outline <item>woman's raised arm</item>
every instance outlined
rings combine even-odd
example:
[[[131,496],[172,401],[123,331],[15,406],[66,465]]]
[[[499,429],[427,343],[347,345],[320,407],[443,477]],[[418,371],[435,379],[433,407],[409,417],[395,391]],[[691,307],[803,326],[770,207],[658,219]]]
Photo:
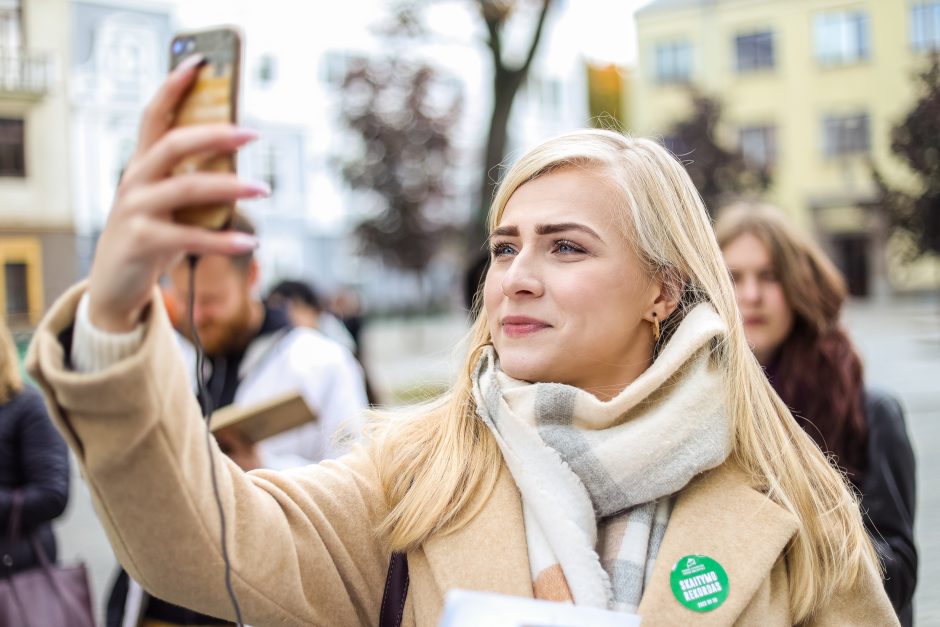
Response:
[[[176,108],[194,78],[200,59],[192,56],[170,74],[143,114],[137,147],[122,176],[108,221],[98,243],[89,279],[89,317],[94,326],[104,331],[125,332],[135,327],[145,306],[151,301],[152,289],[160,275],[170,263],[184,253],[236,255],[255,248],[258,244],[252,237],[232,232],[212,232],[202,228],[176,224],[172,218],[174,211],[180,208],[264,196],[270,193],[266,185],[241,181],[235,175],[200,172],[171,176],[172,168],[187,156],[201,153],[235,151],[257,137],[256,132],[227,124],[210,124],[171,128]]]

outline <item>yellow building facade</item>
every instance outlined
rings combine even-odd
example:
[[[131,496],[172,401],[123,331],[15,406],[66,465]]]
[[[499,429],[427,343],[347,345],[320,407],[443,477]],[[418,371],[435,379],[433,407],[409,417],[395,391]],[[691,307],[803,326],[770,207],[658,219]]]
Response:
[[[940,0],[656,0],[636,13],[639,63],[631,85],[631,128],[636,134],[668,138],[670,126],[690,114],[689,84],[723,102],[722,139],[727,146],[739,146],[747,159],[758,165],[769,165],[773,182],[766,199],[784,208],[803,227],[816,235],[844,270],[854,294],[933,287],[940,275],[929,263],[890,268],[884,263],[885,232],[877,212],[871,207],[876,196],[867,161],[873,158],[891,182],[910,185],[914,179],[890,153],[890,130],[909,111],[916,99],[915,73],[927,67],[930,51],[940,49]]]
[[[69,108],[66,87],[70,39],[69,0],[0,0],[0,314],[14,330],[27,330],[38,322],[46,306],[77,278],[75,237],[71,201],[69,167]]]

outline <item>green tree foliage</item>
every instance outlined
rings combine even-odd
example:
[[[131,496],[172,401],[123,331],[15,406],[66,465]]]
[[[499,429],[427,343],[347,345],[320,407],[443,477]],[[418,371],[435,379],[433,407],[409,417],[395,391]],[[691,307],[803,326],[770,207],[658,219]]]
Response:
[[[891,131],[891,150],[916,176],[919,189],[914,192],[891,186],[877,168],[873,167],[874,180],[879,192],[879,205],[887,216],[890,229],[910,245],[899,251],[909,261],[928,254],[940,254],[940,55],[934,53],[928,68],[917,75],[920,97],[913,107]]]
[[[771,176],[769,169],[761,168],[748,164],[739,150],[725,147],[719,140],[718,133],[722,112],[722,103],[716,98],[708,96],[693,88],[689,92],[693,108],[689,117],[674,124],[664,139],[664,143],[684,165],[710,213],[740,196],[758,194],[766,190],[770,184]]]

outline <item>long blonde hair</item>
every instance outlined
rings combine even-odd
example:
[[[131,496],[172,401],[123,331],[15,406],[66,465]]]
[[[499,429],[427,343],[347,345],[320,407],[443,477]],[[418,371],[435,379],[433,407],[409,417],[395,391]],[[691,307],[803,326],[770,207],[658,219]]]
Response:
[[[593,129],[572,132],[550,139],[527,153],[508,170],[495,194],[489,217],[490,231],[497,226],[510,196],[523,184],[559,168],[576,167],[606,174],[621,189],[622,229],[653,273],[684,286],[681,307],[669,318],[675,324],[696,302],[711,302],[729,329],[727,336],[713,351],[712,359],[726,373],[727,403],[735,433],[731,460],[749,476],[754,486],[797,517],[801,524],[787,551],[791,611],[797,623],[806,619],[825,604],[836,591],[853,584],[857,575],[877,562],[862,523],[857,503],[842,477],[806,435],[771,388],[747,344],[736,305],[733,287],[701,199],[680,162],[654,141],[627,137],[614,131]],[[469,332],[467,357],[453,387],[442,398],[409,414],[382,421],[373,430],[376,460],[390,511],[382,526],[393,550],[413,550],[433,535],[457,529],[474,515],[494,486],[502,464],[500,451],[486,426],[477,418],[471,392],[471,371],[481,347],[490,343],[486,312],[481,308]]]
[[[23,384],[19,366],[18,352],[10,331],[4,320],[0,318],[0,405],[5,404],[22,389]]]

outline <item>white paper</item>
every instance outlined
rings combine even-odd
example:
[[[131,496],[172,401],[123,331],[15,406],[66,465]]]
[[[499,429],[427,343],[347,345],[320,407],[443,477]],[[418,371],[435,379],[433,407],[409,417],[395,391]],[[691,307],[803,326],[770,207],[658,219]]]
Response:
[[[576,627],[640,627],[640,616],[586,607],[577,607],[571,604],[551,602],[483,592],[455,589],[446,593],[444,611],[438,627],[478,627],[482,625],[489,627],[546,627],[553,626]]]

